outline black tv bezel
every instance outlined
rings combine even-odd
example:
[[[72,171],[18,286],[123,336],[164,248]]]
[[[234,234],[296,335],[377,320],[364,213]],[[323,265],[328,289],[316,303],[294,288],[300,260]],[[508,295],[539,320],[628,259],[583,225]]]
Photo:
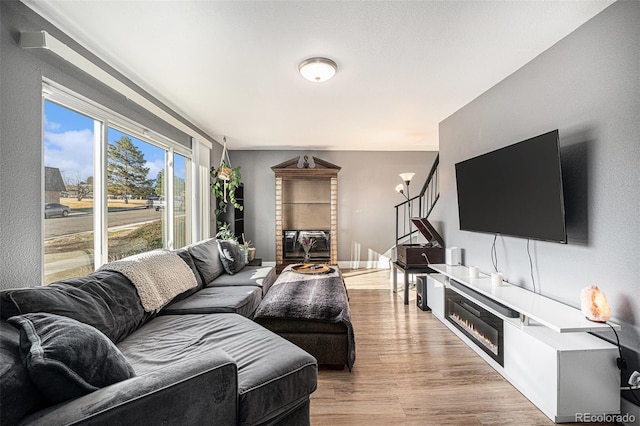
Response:
[[[520,144],[529,143],[536,139],[545,137],[551,134],[555,134],[554,140],[555,140],[557,156],[557,164],[559,176],[560,212],[562,216],[562,221],[563,239],[550,239],[525,235],[490,231],[464,228],[460,222],[460,206],[458,190],[458,182],[457,171],[454,171],[456,182],[456,195],[458,207],[458,215],[459,227],[461,231],[482,233],[492,235],[499,235],[538,241],[551,242],[563,244],[567,244],[568,239],[567,235],[566,216],[563,181],[562,175],[561,158],[559,140],[559,130],[557,129],[496,149],[474,157],[455,163],[454,170],[458,164],[484,157],[513,147]]]

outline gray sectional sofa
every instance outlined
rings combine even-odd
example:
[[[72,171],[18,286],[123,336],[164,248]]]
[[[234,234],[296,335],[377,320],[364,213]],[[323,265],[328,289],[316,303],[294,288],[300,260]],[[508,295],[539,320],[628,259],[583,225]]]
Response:
[[[272,267],[244,266],[231,243],[210,239],[174,252],[150,253],[149,257],[167,264],[154,270],[145,256],[135,259],[146,271],[142,279],[130,275],[126,258],[119,266],[110,264],[87,276],[65,280],[43,287],[16,288],[0,291],[0,421],[1,425],[135,424],[226,425],[309,424],[309,396],[317,387],[317,364],[315,358],[296,346],[253,322],[251,317],[276,277]],[[154,276],[172,286],[172,281],[183,281],[190,288],[175,295],[158,309],[149,310],[147,295],[139,282]],[[179,257],[187,268],[172,268],[166,275],[161,271]]]

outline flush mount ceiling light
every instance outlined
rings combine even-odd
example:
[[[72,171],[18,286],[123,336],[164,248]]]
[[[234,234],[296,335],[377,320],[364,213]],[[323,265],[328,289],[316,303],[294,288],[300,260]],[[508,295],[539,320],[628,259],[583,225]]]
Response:
[[[323,82],[328,80],[334,76],[337,71],[337,64],[333,61],[327,58],[321,57],[316,57],[303,60],[298,67],[300,74],[306,79],[313,82]]]

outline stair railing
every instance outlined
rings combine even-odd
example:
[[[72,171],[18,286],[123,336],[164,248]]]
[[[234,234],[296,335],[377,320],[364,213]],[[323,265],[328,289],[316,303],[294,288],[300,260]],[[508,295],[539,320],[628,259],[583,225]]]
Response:
[[[420,194],[422,200],[423,208],[425,213],[423,217],[428,218],[438,200],[440,195],[439,188],[439,154],[438,154],[424,184]]]
[[[431,213],[440,196],[439,189],[439,154],[438,154],[419,194],[394,206],[396,218],[396,246],[403,240],[407,238],[411,239],[413,235],[417,233],[418,229],[412,229],[409,218],[416,217],[427,218]]]

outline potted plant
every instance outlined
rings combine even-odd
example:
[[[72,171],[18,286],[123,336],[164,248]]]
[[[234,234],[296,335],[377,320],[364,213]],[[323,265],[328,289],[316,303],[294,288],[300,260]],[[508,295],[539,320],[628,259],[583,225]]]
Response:
[[[226,240],[231,240],[237,242],[237,238],[233,232],[229,227],[229,224],[225,223],[218,222],[219,228],[218,226],[218,231],[215,236],[217,239]]]
[[[216,170],[216,177],[221,180],[228,181],[231,177],[233,170],[230,165],[230,161],[227,149],[226,142],[226,135],[223,138],[223,150],[219,167]]]
[[[236,236],[230,228],[228,223],[218,222],[218,231],[215,237],[221,240],[233,241],[239,246],[243,256],[245,264],[246,264],[253,260],[253,257],[255,253],[255,248],[251,248],[251,241],[246,240],[243,233],[242,237],[243,243],[239,242]]]
[[[244,235],[245,234],[242,234],[242,238],[243,242],[240,246],[245,256],[245,263],[248,263],[254,260],[256,248],[252,247],[252,243],[251,241],[246,239]]]
[[[243,206],[236,201],[235,192],[237,188],[241,186],[241,167],[238,166],[233,168],[229,168],[231,172],[227,179],[222,179],[218,173],[218,169],[214,167],[211,168],[211,188],[216,200],[216,206],[215,213],[216,217],[221,213],[225,212],[229,203],[239,210],[243,210]],[[221,163],[226,166],[226,160]]]
[[[218,179],[225,181],[226,181],[230,180],[233,170],[231,167],[227,166],[225,162],[223,160],[223,164],[220,165],[216,171],[216,175]]]
[[[227,149],[226,135],[223,138],[223,151],[221,157],[220,163],[218,167],[211,167],[210,171],[211,179],[211,188],[216,200],[215,216],[217,218],[219,214],[226,211],[228,203],[230,203],[239,210],[243,210],[243,206],[236,201],[235,192],[237,188],[241,186],[241,175],[240,166],[232,167]],[[228,193],[228,202],[227,200]]]
[[[314,248],[316,244],[316,240],[314,238],[308,237],[305,236],[300,239],[300,243],[304,251],[304,255],[303,262],[305,264],[311,263],[311,258],[310,251]]]
[[[249,247],[248,250],[248,262],[252,262],[253,261],[255,257],[256,249],[255,247]]]

